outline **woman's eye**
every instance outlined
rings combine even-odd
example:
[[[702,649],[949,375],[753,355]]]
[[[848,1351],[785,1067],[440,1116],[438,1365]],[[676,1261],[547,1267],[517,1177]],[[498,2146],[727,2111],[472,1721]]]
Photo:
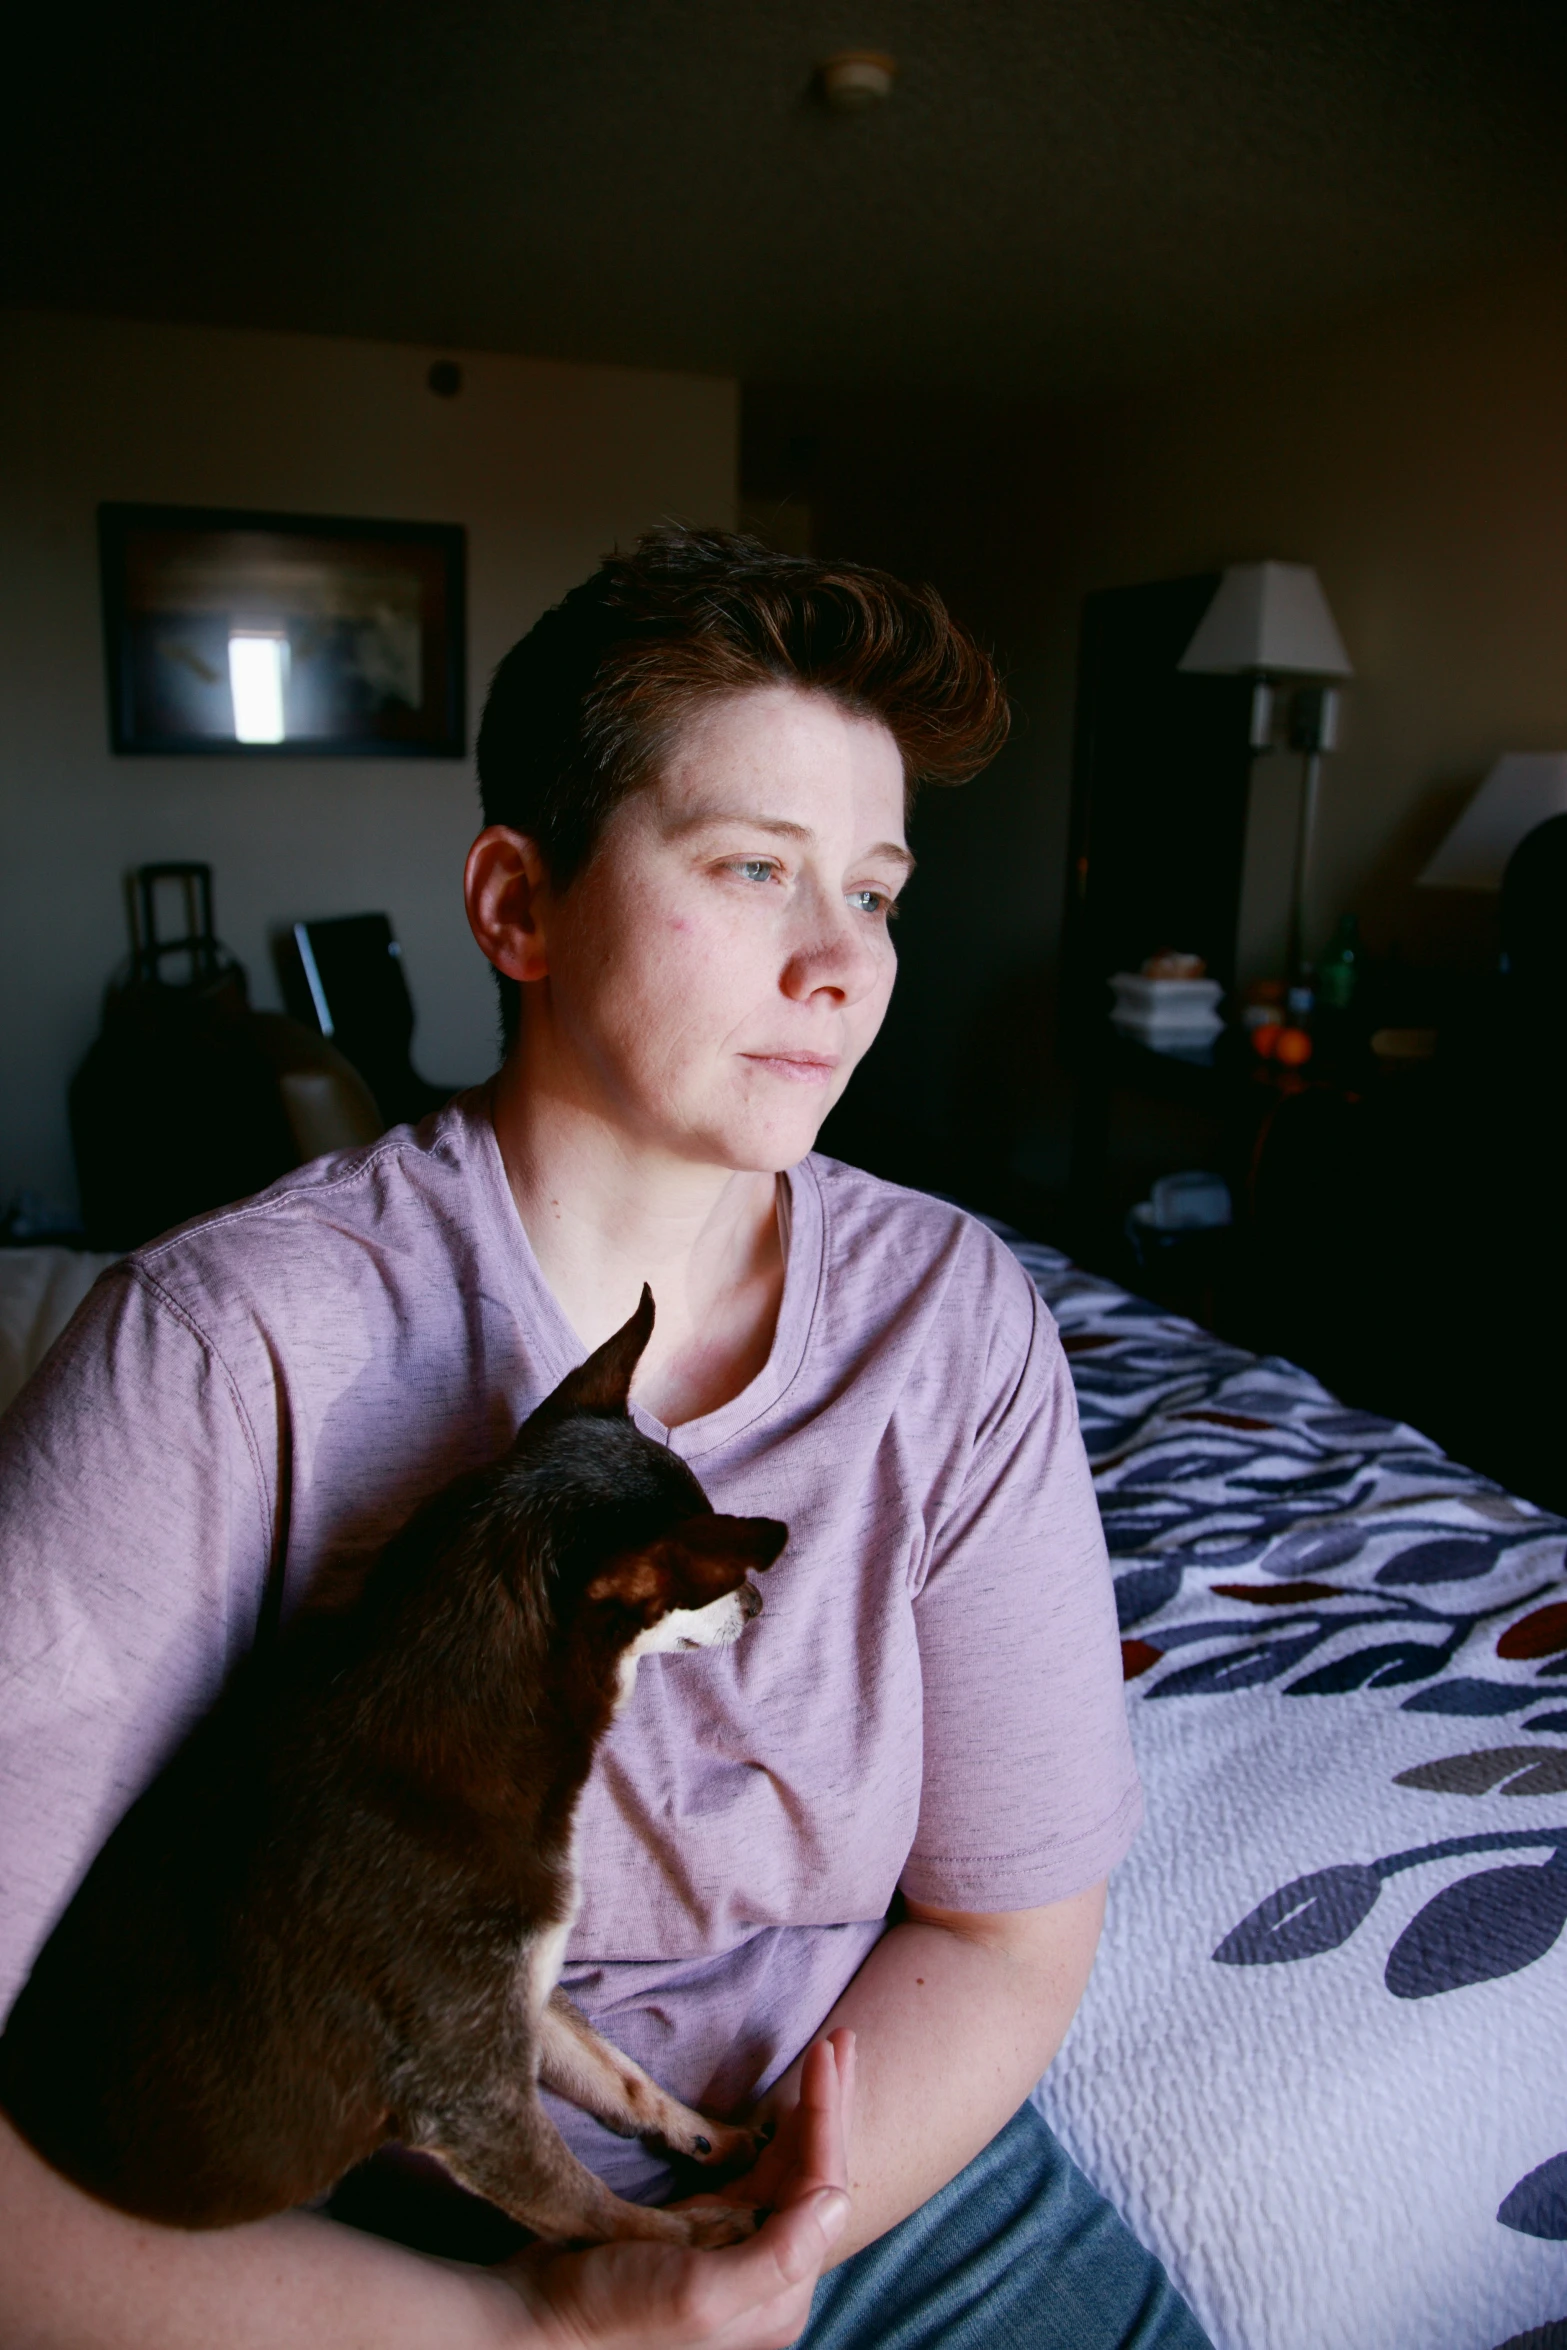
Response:
[[[774,861],[766,858],[757,857],[732,861],[729,870],[744,880],[764,882],[774,877],[778,869]]]
[[[892,919],[897,913],[896,901],[885,893],[872,889],[863,889],[849,893],[848,903],[857,910],[867,914],[881,916]]]

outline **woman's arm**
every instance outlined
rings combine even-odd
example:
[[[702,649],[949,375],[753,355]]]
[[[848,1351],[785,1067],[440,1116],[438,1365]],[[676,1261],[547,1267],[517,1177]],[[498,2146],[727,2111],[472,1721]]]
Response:
[[[619,2244],[576,2255],[533,2251],[492,2271],[433,2260],[302,2212],[231,2230],[189,2233],[136,2221],[85,2196],[44,2165],[0,2118],[0,2335],[9,2350],[208,2350],[218,2341],[235,2350],[690,2350],[781,2350],[804,2328],[812,2290],[847,2213],[844,2123],[853,2085],[853,2034],[806,2051],[802,2091],[785,2140],[782,2188],[773,2217],[750,2243],[720,2252],[689,2252],[661,2245]]]
[[[859,2078],[850,2164],[852,2214],[831,2256],[835,2265],[895,2225],[958,2173],[1010,2119],[1052,2062],[1089,1979],[1103,1918],[1106,1887],[1102,1885],[1042,1908],[1008,1913],[965,1913],[906,1901],[903,1920],[885,1934],[830,2014],[825,2030],[852,2024],[858,2036]],[[798,2094],[799,2065],[794,2066],[764,2102],[763,2111],[786,2114]],[[740,2180],[728,2192],[744,2196],[750,2183]]]

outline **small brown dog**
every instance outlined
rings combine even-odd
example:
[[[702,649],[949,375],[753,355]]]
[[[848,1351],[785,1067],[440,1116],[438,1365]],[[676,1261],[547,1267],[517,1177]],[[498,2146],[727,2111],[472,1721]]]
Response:
[[[653,1325],[647,1289],[636,1316],[535,1410],[498,1464],[460,1479],[421,1508],[374,1565],[359,1603],[341,1614],[306,1612],[270,1654],[256,1656],[111,1836],[41,1953],[0,2040],[0,2103],[43,2158],[94,2196],[135,2214],[188,2229],[234,2225],[316,2199],[388,2139],[436,2153],[457,2179],[550,2241],[642,2238],[711,2246],[751,2233],[755,2213],[717,2200],[664,2211],[625,2203],[575,2160],[536,2100],[541,2081],[625,2135],[643,2135],[716,2168],[754,2152],[752,2133],[704,2120],[598,2037],[555,1987],[576,1904],[573,1820],[598,1740],[630,1693],[640,1654],[733,1642],[762,1604],[746,1570],[771,1565],[788,1536],[780,1522],[716,1515],[682,1461],[638,1432],[626,1411],[630,1379]]]

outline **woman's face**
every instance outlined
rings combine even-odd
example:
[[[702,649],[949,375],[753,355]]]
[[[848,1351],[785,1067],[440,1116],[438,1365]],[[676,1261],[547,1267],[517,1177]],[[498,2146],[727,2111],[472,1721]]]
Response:
[[[881,1024],[896,971],[888,918],[911,865],[903,834],[904,775],[897,745],[880,722],[848,714],[828,696],[782,686],[745,692],[702,708],[682,731],[661,776],[615,809],[586,868],[560,897],[546,896],[539,912],[547,976],[524,1017],[544,1016],[552,1078],[638,1145],[727,1170],[778,1171],[802,1158]]]

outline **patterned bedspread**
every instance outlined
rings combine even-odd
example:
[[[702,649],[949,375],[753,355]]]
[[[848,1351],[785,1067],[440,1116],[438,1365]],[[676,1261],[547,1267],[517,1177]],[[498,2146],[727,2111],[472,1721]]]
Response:
[[[1148,1799],[1148,1827],[1114,1883],[1104,1949],[1082,2012],[1038,2102],[1077,2158],[1160,2254],[1222,2350],[1488,2350],[1523,2336],[1529,2350],[1567,2345],[1567,1526],[1495,1488],[1407,1427],[1344,1408],[1296,1366],[1245,1354],[1077,1269],[1054,1251],[1013,1240],[1064,1333],[1116,1576],[1133,1733]]]

